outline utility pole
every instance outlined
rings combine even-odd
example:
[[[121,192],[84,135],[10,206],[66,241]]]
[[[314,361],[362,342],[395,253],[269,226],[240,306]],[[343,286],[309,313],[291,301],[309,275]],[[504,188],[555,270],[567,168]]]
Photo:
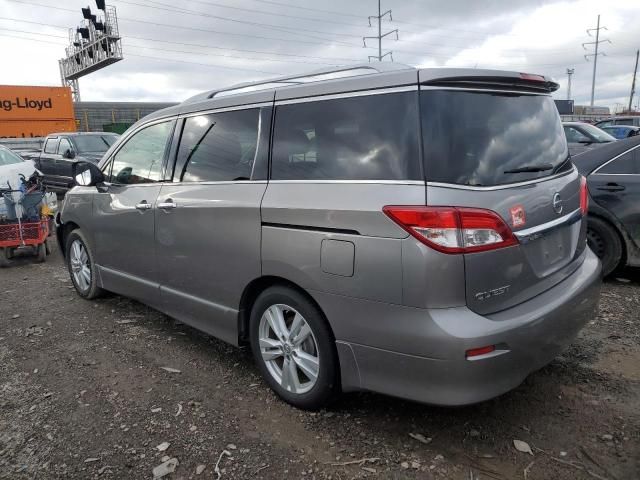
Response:
[[[636,54],[636,58],[634,72],[632,83],[631,91],[630,95],[628,111],[631,112],[632,108],[632,102],[635,91],[636,78],[638,66],[638,61],[640,53],[640,50],[637,50]]]
[[[568,79],[567,94],[567,100],[571,100],[571,84],[572,76],[574,73],[575,69],[571,68],[567,68],[566,72],[567,74]]]
[[[605,26],[601,27],[600,24],[600,15],[598,15],[597,20],[597,27],[594,29],[587,29],[587,33],[590,37],[592,36],[591,32],[594,31],[596,32],[595,42],[586,42],[582,44],[582,45],[585,50],[587,49],[585,45],[595,45],[595,50],[593,54],[588,54],[584,55],[585,59],[589,62],[589,57],[594,57],[593,65],[592,84],[590,105],[593,107],[594,103],[595,84],[597,64],[597,60],[599,55],[607,56],[605,52],[599,52],[599,44],[606,42],[612,43],[609,39],[601,40],[599,38],[599,33],[601,29],[608,30]]]
[[[378,36],[371,36],[363,37],[363,43],[365,48],[367,47],[366,40],[369,39],[378,39],[378,56],[368,56],[369,62],[371,62],[371,59],[377,59],[380,63],[385,56],[389,55],[393,62],[392,50],[382,54],[382,39],[391,34],[395,33],[397,41],[398,39],[398,29],[391,30],[383,34],[382,31],[382,19],[388,15],[390,21],[393,21],[392,16],[392,11],[388,10],[382,14],[381,9],[381,0],[378,0],[378,16],[368,16],[369,25],[371,28],[371,19],[377,19],[378,25]]]

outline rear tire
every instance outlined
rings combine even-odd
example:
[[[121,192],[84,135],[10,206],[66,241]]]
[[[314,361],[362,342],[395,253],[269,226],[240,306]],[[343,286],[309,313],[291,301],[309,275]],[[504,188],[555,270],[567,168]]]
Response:
[[[588,216],[587,239],[588,245],[591,249],[600,259],[602,263],[603,272],[603,276],[607,276],[614,272],[620,265],[623,254],[623,248],[621,238],[612,226],[607,222],[596,217]]]
[[[333,335],[323,315],[316,306],[298,291],[285,286],[275,286],[269,288],[260,294],[252,307],[250,321],[250,339],[254,359],[265,381],[279,397],[295,407],[307,410],[316,410],[326,406],[339,390],[338,360]]]
[[[45,243],[44,243],[37,245],[36,249],[37,261],[39,263],[44,263],[46,259],[47,253]]]
[[[76,229],[71,232],[66,239],[65,250],[66,251],[65,260],[73,284],[78,294],[85,299],[93,299],[98,297],[103,294],[103,291],[97,284],[96,268],[92,251],[86,239],[80,230]]]

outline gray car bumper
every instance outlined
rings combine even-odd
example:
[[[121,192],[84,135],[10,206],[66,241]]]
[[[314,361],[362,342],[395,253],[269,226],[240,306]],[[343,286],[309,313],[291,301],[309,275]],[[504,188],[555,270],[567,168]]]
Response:
[[[327,315],[336,334],[344,390],[369,390],[426,403],[452,406],[470,404],[493,398],[518,386],[529,374],[550,362],[570,344],[587,321],[595,317],[601,281],[601,266],[596,256],[587,248],[584,262],[572,275],[551,289],[513,308],[488,316],[481,316],[464,307],[426,310],[336,297],[328,298],[322,294],[314,294],[322,306],[328,308]],[[348,312],[351,321],[361,325],[375,341],[376,348],[364,342],[355,330],[340,328],[331,310]],[[471,361],[465,358],[465,350],[496,344],[502,353]]]

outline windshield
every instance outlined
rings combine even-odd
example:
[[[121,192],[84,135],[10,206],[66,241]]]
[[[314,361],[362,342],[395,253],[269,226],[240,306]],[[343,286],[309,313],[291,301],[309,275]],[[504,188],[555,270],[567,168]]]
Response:
[[[525,181],[551,175],[561,168],[571,168],[568,160],[568,149],[559,114],[551,97],[538,95],[511,93],[431,90],[422,90],[420,94],[425,170],[428,181],[480,186],[488,186]]]
[[[579,126],[587,135],[591,137],[599,143],[608,143],[617,139],[608,133],[593,125],[584,123]]]
[[[0,147],[0,166],[15,164],[23,162],[23,159],[19,156],[11,151],[5,148]]]
[[[113,135],[79,135],[72,138],[77,149],[77,153],[93,152],[102,153],[106,152],[111,145],[116,142],[117,136]]]

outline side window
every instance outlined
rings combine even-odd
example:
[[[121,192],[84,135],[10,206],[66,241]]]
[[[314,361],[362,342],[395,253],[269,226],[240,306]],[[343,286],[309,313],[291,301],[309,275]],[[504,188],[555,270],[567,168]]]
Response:
[[[635,150],[628,152],[620,157],[601,168],[597,173],[602,174],[640,174],[640,154],[636,148]]]
[[[564,128],[568,143],[590,142],[589,138],[582,133],[578,130],[572,127],[566,126]]]
[[[207,114],[186,118],[184,125],[177,158],[177,167],[174,174],[174,181],[185,182],[250,180],[253,167],[257,152],[259,129],[260,109],[253,109]]]
[[[417,92],[403,92],[327,100],[277,106],[275,120],[271,178],[275,180],[419,180],[423,178],[418,146],[419,135],[418,124]]]
[[[72,150],[72,146],[67,138],[61,138],[58,146],[57,153],[61,155],[65,155],[63,154],[68,150]]]
[[[117,152],[111,162],[113,166],[109,178],[110,182],[120,184],[138,184],[158,182],[162,180],[161,176],[166,147],[172,130],[173,120],[146,127],[133,135],[126,142]]]
[[[600,122],[595,125],[600,128],[604,127],[608,127],[613,125],[613,121],[603,121],[605,122]]]
[[[57,138],[48,138],[46,141],[44,149],[44,153],[51,154],[57,153],[56,152],[56,148],[58,140]]]
[[[633,119],[619,119],[615,121],[615,125],[632,125],[633,123]]]

